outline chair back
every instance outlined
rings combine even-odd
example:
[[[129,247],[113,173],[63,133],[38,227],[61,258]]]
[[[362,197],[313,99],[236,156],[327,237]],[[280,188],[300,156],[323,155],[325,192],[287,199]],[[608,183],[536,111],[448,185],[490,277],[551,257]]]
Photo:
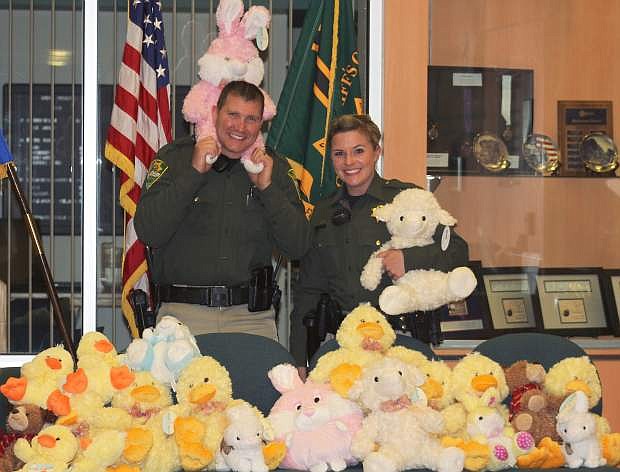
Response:
[[[198,346],[202,354],[213,357],[227,369],[231,378],[233,389],[233,397],[246,400],[267,415],[273,405],[280,395],[272,385],[267,375],[268,371],[276,365],[283,363],[295,364],[294,358],[282,345],[271,339],[261,336],[242,333],[209,333],[195,336]]]
[[[438,357],[432,350],[429,345],[415,338],[408,336],[397,334],[394,345],[401,346],[420,352],[430,359],[438,359]],[[316,365],[319,358],[328,352],[336,350],[340,347],[335,339],[331,339],[321,345],[310,361],[309,368],[311,371]]]
[[[556,363],[568,357],[576,357],[587,356],[586,352],[578,345],[565,337],[542,333],[528,332],[526,333],[508,333],[482,342],[474,350],[494,360],[503,366],[507,367],[519,360],[524,360],[541,364],[547,371]],[[602,410],[602,400],[591,410],[596,413],[601,414]]]
[[[21,371],[20,367],[5,367],[0,369],[0,385],[4,384],[8,379],[10,377],[20,377],[20,373]],[[3,429],[9,412],[12,407],[4,395],[0,394],[0,423]]]

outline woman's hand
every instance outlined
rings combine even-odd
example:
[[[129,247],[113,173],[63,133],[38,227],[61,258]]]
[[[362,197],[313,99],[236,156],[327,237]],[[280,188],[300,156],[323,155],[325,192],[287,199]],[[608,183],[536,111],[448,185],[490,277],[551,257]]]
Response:
[[[383,262],[383,266],[386,272],[393,280],[397,280],[405,274],[404,257],[402,250],[396,249],[388,249],[377,254],[377,257],[381,258]]]

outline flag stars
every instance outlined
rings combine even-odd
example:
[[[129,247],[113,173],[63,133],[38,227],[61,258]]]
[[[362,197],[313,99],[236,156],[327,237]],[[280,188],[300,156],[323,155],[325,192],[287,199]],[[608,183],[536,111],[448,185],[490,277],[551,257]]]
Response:
[[[156,18],[153,24],[154,24],[154,27],[159,30],[161,27],[162,21],[157,18]]]
[[[150,20],[150,15],[147,15],[144,20],[144,24],[146,25],[147,24],[151,24],[153,23],[151,19]]]
[[[138,5],[142,3],[140,0],[134,0],[133,3],[133,7],[137,7]]]
[[[161,53],[162,59],[163,59],[167,57],[167,50],[165,48],[160,50],[160,55]]]
[[[155,44],[155,43],[152,38],[153,35],[147,35],[143,41],[143,45],[144,43],[147,47],[151,45]]]
[[[161,77],[165,76],[165,72],[166,70],[160,63],[157,69],[156,68],[157,76],[157,77]]]

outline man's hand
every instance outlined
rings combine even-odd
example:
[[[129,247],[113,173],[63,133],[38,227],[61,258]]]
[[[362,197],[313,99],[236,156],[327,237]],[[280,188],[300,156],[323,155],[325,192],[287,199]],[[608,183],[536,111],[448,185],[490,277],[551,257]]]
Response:
[[[213,163],[210,159],[216,158],[220,153],[219,145],[213,136],[202,138],[195,144],[192,159],[192,166],[200,173],[205,173],[209,171]]]
[[[297,367],[298,373],[303,383],[304,381],[305,383],[307,376],[307,368],[302,366],[299,366]]]
[[[386,272],[393,280],[397,280],[405,274],[404,257],[402,250],[396,249],[389,249],[379,253],[376,256],[381,258],[383,262],[383,266]]]
[[[250,159],[254,164],[263,164],[263,169],[260,173],[256,174],[248,172],[248,175],[253,184],[261,191],[266,189],[271,183],[273,167],[273,159],[262,149],[258,148],[254,150]]]

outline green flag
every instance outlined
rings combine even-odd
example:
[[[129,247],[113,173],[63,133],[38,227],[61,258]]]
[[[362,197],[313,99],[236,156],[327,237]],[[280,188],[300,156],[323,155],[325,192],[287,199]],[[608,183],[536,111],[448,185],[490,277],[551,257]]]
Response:
[[[335,117],[344,114],[363,112],[359,74],[359,55],[353,21],[352,0],[312,0],[305,17],[303,26],[277,107],[277,114],[272,123],[267,142],[268,146],[289,159],[305,201],[307,214],[311,213],[312,203],[330,194],[336,188],[336,179],[326,147],[326,137],[330,121]]]

